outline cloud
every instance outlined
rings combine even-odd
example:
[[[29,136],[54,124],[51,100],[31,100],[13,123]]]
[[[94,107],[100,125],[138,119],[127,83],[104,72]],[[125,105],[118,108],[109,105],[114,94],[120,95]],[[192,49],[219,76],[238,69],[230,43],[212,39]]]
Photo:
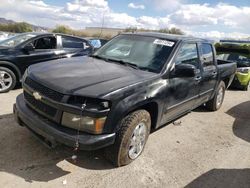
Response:
[[[249,34],[236,32],[231,32],[229,33],[216,31],[214,30],[215,31],[202,32],[186,31],[186,34],[189,35],[199,37],[201,38],[216,39],[230,38],[238,39],[247,38],[250,36]]]
[[[42,7],[47,7],[49,6],[42,1],[38,0],[39,1],[30,1],[30,4],[36,5]]]
[[[66,9],[67,11],[72,12],[76,11],[86,13],[92,10],[105,11],[109,10],[108,2],[104,0],[76,0],[72,3],[67,3],[66,5]]]
[[[208,4],[199,4],[181,5],[179,9],[175,12],[169,15],[170,20],[174,23],[178,25],[186,26],[190,27],[195,26],[210,26],[212,25],[220,27],[226,26],[229,29],[236,29],[244,31],[248,31],[250,30],[250,26],[249,22],[250,18],[250,7],[239,7],[222,3],[218,3],[216,6],[212,6]]]
[[[133,27],[153,29],[176,27],[181,29],[188,34],[192,34],[196,36],[207,37],[211,36],[218,37],[247,37],[250,32],[250,26],[249,22],[250,18],[250,6],[236,6],[223,3],[219,3],[215,5],[205,4],[183,4],[182,0],[172,0],[168,1],[162,0],[149,0],[152,4],[166,12],[166,16],[148,16],[144,15],[136,17],[123,12],[117,12],[111,9],[107,0],[75,0],[59,6],[54,6],[41,0],[7,0],[1,2],[0,11],[2,17],[19,21],[25,21],[34,24],[49,27],[53,27],[57,25],[64,24],[76,29],[82,29],[88,26],[101,26],[104,19],[104,27],[121,27],[119,28]],[[177,7],[174,12],[169,9],[169,7]]]
[[[149,5],[150,4],[153,4],[156,9],[159,10],[172,10],[176,9],[182,4],[182,0],[148,0]]]
[[[179,10],[172,14],[170,16],[171,21],[177,24],[182,25],[187,25],[191,26],[198,25],[202,26],[205,25],[214,25],[218,23],[218,18],[214,15],[215,9],[211,7],[208,6],[208,4],[198,5],[200,4],[192,4],[190,5],[182,5]]]
[[[129,3],[128,6],[129,8],[138,9],[145,9],[145,6],[143,5],[137,4],[139,5],[137,5],[133,3]]]
[[[99,8],[107,8],[108,6],[108,2],[104,0],[75,0],[74,3],[82,6],[98,7]]]

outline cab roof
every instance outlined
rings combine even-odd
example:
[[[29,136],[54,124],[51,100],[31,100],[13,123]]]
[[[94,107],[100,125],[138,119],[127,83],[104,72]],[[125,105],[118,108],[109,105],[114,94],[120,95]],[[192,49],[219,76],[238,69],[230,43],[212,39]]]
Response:
[[[166,39],[177,41],[193,41],[208,42],[212,42],[209,40],[203,39],[190,36],[182,35],[170,34],[154,32],[138,32],[134,33],[123,33],[126,35],[133,35],[146,36],[153,37],[157,38]]]

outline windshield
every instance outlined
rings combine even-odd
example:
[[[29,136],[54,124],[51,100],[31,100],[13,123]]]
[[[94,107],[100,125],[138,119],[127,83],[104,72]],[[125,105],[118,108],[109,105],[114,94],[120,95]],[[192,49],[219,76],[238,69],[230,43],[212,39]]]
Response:
[[[122,62],[126,65],[133,65],[138,68],[141,69],[159,73],[166,62],[176,42],[165,39],[159,39],[152,37],[143,36],[135,35],[120,35],[113,39],[97,51],[95,52],[93,56],[116,62]]]
[[[37,36],[33,34],[28,33],[30,34],[20,34],[10,38],[2,41],[0,42],[0,46],[10,47],[14,47],[31,38]]]

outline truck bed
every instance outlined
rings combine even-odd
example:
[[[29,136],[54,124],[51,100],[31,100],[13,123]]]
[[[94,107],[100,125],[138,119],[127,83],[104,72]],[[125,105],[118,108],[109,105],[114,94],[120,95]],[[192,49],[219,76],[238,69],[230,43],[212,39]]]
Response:
[[[233,62],[222,60],[217,60],[217,63],[219,72],[221,79],[225,81],[226,87],[229,87],[233,79],[236,72],[237,66],[237,64]],[[229,81],[228,79],[229,77]]]

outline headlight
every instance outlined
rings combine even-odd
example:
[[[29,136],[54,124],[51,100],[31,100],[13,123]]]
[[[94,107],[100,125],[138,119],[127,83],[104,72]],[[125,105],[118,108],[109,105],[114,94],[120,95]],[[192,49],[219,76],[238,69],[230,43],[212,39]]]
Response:
[[[111,107],[111,103],[108,101],[103,100],[94,98],[89,98],[78,96],[71,96],[68,101],[68,105],[69,104],[80,107],[85,103],[86,100],[86,109],[91,110],[93,110],[100,111],[109,109]]]
[[[95,118],[86,116],[83,116],[82,118],[78,115],[69,113],[64,111],[62,119],[62,124],[63,126],[82,131],[94,134],[101,134],[103,130],[104,124],[106,120],[106,117],[99,118]]]
[[[248,74],[246,73],[248,73],[250,68],[246,67],[247,68],[243,67],[241,68],[237,68],[237,72],[244,73]]]

